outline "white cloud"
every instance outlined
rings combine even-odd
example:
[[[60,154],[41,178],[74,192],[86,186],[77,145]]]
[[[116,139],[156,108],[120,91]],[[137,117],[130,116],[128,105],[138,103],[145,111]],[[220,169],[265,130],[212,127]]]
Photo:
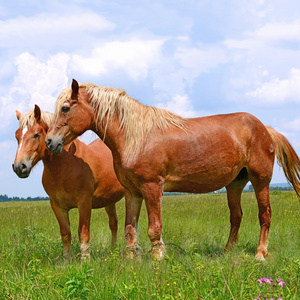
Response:
[[[300,22],[291,20],[290,22],[268,22],[257,29],[252,31],[244,32],[242,39],[225,39],[224,46],[229,50],[231,69],[228,75],[228,90],[227,94],[230,99],[240,101],[240,99],[246,97],[252,99],[248,103],[257,105],[272,104],[281,105],[289,102],[300,103],[300,64],[299,57],[300,53],[299,49],[300,43]]]
[[[193,47],[189,48],[185,47],[177,50],[174,56],[174,63],[179,63],[179,68],[175,69],[174,76],[179,78],[184,84],[184,89],[189,88],[191,90],[195,81],[201,74],[209,72],[213,69],[218,67],[221,64],[225,64],[228,60],[227,55],[225,50],[216,46],[212,46],[204,48],[200,45],[197,47]]]
[[[187,46],[186,40],[177,39],[178,43],[178,47],[174,47],[174,52],[163,57],[163,63],[155,69],[152,75],[153,85],[156,92],[156,98],[159,102],[163,101],[166,102],[173,95],[185,95],[188,91],[192,91],[195,81],[201,74],[210,72],[214,69],[227,62],[228,61],[227,50],[217,45],[216,46],[210,45],[205,46],[198,43],[193,45]]]
[[[196,113],[193,109],[192,103],[191,102],[187,95],[182,95],[176,94],[171,101],[164,103],[159,103],[158,102],[157,107],[165,109],[176,113],[184,117],[195,117]]]
[[[290,23],[284,22],[274,22],[268,23],[256,30],[247,34],[250,38],[259,39],[265,41],[276,41],[281,40],[288,41],[286,40],[295,41],[299,41],[300,39],[300,21],[296,20],[297,21],[289,22]]]
[[[246,96],[256,99],[265,103],[282,104],[290,101],[300,103],[300,69],[291,69],[290,73],[289,78],[280,80],[279,78],[275,78],[270,81],[262,83],[261,85],[254,90],[246,93]]]
[[[57,96],[67,84],[68,80],[66,73],[69,60],[69,56],[67,54],[61,53],[51,56],[44,62],[41,61],[36,57],[27,53],[23,53],[15,59],[15,64],[17,68],[17,74],[14,79],[14,82],[6,94],[0,98],[1,107],[0,116],[2,120],[1,127],[7,126],[14,115],[14,111],[17,109],[23,112],[34,108],[34,104],[40,105],[42,110],[53,111],[55,101]]]
[[[53,110],[56,97],[67,84],[68,78],[66,74],[69,60],[70,58],[68,54],[60,53],[49,57],[45,62],[41,62],[38,58],[33,56],[28,53],[24,53],[16,58],[16,63],[18,70],[18,75],[15,79],[14,86],[19,86],[25,89],[29,95],[30,100],[29,104],[31,108],[36,103],[42,105],[44,110]]]
[[[128,74],[132,79],[136,80],[140,78],[145,78],[148,74],[149,69],[156,65],[160,62],[161,53],[161,49],[165,39],[149,40],[145,40],[137,38],[132,38],[131,40],[123,42],[124,41],[116,41],[105,43],[104,45],[94,48],[90,57],[85,57],[78,55],[73,55],[71,62],[71,69],[80,72],[91,75],[106,75],[119,70]]]
[[[73,11],[73,12],[54,14],[40,14],[30,17],[19,17],[2,21],[0,20],[0,42],[7,47],[12,45],[16,45],[22,42],[27,42],[32,39],[36,42],[40,42],[40,39],[46,40],[51,38],[51,43],[56,44],[56,40],[61,40],[62,35],[65,38],[72,33],[74,38],[76,33],[76,43],[79,43],[82,35],[91,32],[113,30],[115,25],[101,16],[91,12]]]
[[[265,47],[268,45],[275,48],[280,46],[289,41],[294,42],[300,42],[300,21],[296,21],[289,22],[270,22],[253,31],[248,31],[243,34],[244,38],[240,39],[228,39],[224,40],[224,44],[227,48],[232,50],[237,49],[247,49],[252,52],[256,53],[257,51],[261,51],[261,47]]]

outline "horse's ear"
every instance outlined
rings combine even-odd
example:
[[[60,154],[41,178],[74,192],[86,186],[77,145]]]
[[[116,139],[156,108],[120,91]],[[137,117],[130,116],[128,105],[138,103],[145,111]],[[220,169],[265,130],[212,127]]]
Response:
[[[36,121],[39,122],[40,122],[41,118],[41,111],[39,106],[35,104],[34,111],[34,116]]]
[[[21,114],[18,110],[14,111],[16,112],[16,116],[18,120],[20,120]]]
[[[72,94],[71,98],[73,99],[77,99],[79,89],[79,85],[77,81],[74,79],[73,78],[71,87],[72,89]]]

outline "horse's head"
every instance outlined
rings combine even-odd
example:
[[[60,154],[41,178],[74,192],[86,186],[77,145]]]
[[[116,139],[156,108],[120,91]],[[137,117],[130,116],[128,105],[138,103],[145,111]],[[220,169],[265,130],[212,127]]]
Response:
[[[93,110],[89,103],[89,96],[86,90],[79,87],[78,83],[74,78],[70,89],[65,89],[60,95],[57,100],[53,122],[50,127],[46,137],[46,145],[50,151],[56,154],[60,154],[64,145],[71,143],[71,142],[90,128],[93,120]]]
[[[18,142],[18,147],[14,163],[12,166],[15,173],[21,178],[25,178],[29,176],[31,169],[35,166],[37,162],[43,158],[46,148],[45,142],[45,138],[48,127],[41,117],[41,111],[39,106],[35,105],[34,111],[31,111],[22,115],[19,111],[16,111],[16,115],[20,125],[15,134],[16,138]]]

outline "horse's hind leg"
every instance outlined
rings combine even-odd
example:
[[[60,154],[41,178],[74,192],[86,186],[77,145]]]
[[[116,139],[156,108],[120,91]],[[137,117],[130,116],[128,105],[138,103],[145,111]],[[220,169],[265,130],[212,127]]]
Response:
[[[68,260],[70,259],[71,247],[71,233],[69,219],[69,213],[68,211],[61,208],[56,201],[51,198],[50,199],[50,203],[53,211],[58,221],[60,227],[60,231],[63,244],[63,258],[64,260]]]
[[[113,204],[106,207],[105,208],[107,214],[109,218],[109,225],[111,232],[111,242],[112,248],[115,248],[117,239],[118,221],[116,212],[116,208],[115,204]]]
[[[267,185],[259,184],[254,184],[252,183],[254,188],[258,204],[259,213],[258,216],[260,224],[261,230],[260,232],[259,243],[256,253],[256,259],[260,260],[264,260],[268,253],[267,251],[269,230],[271,223],[271,209],[269,199],[269,182]]]
[[[268,133],[262,131],[260,135],[253,135],[252,145],[256,145],[248,152],[252,155],[248,159],[249,162],[248,167],[249,178],[253,186],[257,200],[259,212],[258,216],[261,228],[258,247],[256,253],[256,259],[260,260],[264,260],[268,253],[267,251],[269,230],[271,223],[271,209],[269,199],[269,186],[272,176],[275,156],[273,142]]]
[[[231,227],[229,237],[227,243],[225,247],[225,251],[227,251],[233,248],[236,243],[238,239],[238,233],[242,218],[241,198],[242,192],[244,188],[248,181],[248,178],[246,178],[246,173],[243,179],[236,179],[227,186],[226,185],[227,192],[227,196],[228,204],[230,211],[230,219]]]
[[[264,162],[260,164],[257,164],[256,168],[252,167],[249,171],[249,177],[254,189],[257,200],[259,212],[258,216],[261,228],[258,247],[256,253],[256,259],[260,260],[264,260],[268,253],[267,251],[269,230],[271,223],[271,210],[269,198],[269,185],[271,180],[273,168],[273,160],[267,158],[260,162]]]

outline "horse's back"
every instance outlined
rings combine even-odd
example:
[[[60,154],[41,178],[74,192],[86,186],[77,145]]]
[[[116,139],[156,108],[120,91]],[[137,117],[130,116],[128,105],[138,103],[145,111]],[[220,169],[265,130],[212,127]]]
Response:
[[[144,155],[141,155],[134,167],[139,166],[138,171],[142,176],[151,178],[154,174],[151,170],[158,172],[165,178],[165,191],[207,192],[215,190],[227,185],[235,179],[243,168],[259,169],[259,166],[267,166],[268,176],[272,169],[274,154],[270,152],[272,141],[264,125],[256,118],[250,114],[244,113],[233,113],[235,114],[218,115],[199,118],[186,119],[185,130],[176,128],[172,128],[165,132],[157,133],[151,136],[152,140],[148,139],[147,143],[145,147]]]
[[[257,129],[267,132],[264,125],[261,121],[251,114],[243,112],[236,112],[238,113],[222,114],[214,115],[196,118],[187,119],[188,127],[197,127],[198,129],[217,130],[221,131],[225,130],[226,131],[230,130],[231,132],[235,132],[239,133],[247,131]]]

